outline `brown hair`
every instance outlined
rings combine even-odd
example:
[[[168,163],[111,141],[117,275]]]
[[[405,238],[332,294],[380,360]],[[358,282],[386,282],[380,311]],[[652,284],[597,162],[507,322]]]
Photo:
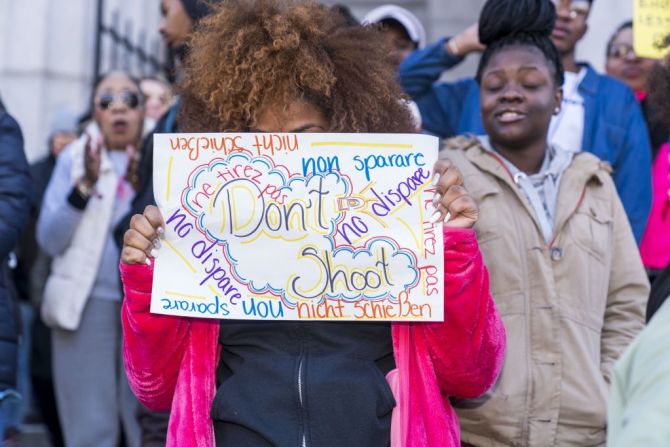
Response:
[[[287,105],[297,100],[303,100],[319,108],[330,122],[331,132],[412,132],[414,127],[408,107],[400,100],[405,97],[393,77],[394,70],[385,41],[376,29],[348,24],[341,15],[311,1],[279,0],[227,0],[216,6],[213,14],[204,19],[190,41],[191,52],[185,67],[185,77],[181,85],[182,100],[179,121],[185,131],[244,131],[253,128],[260,108],[266,105]]]

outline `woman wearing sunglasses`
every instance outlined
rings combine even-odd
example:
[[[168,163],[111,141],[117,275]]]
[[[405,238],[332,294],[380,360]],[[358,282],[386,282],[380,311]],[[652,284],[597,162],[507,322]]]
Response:
[[[58,409],[66,445],[71,447],[86,446],[117,447],[123,425],[127,446],[139,445],[139,431],[135,415],[138,404],[128,386],[121,361],[121,326],[120,322],[121,288],[118,273],[119,250],[112,237],[112,231],[117,221],[128,212],[133,195],[136,164],[135,149],[142,134],[144,110],[138,83],[124,73],[112,73],[102,77],[95,85],[92,105],[93,121],[79,139],[64,149],[57,159],[55,170],[47,188],[37,230],[38,243],[53,258],[52,271],[45,288],[41,317],[53,330],[53,370]]]

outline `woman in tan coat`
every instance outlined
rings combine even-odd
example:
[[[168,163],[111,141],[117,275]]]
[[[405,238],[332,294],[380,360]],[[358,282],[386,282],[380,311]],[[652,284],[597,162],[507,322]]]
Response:
[[[605,444],[606,398],[613,363],[643,326],[643,310],[649,286],[628,221],[611,179],[609,166],[589,154],[569,152],[546,143],[551,116],[560,111],[563,75],[559,54],[549,39],[556,13],[550,0],[489,0],[482,11],[479,31],[481,43],[487,45],[478,70],[482,116],[487,136],[449,140],[443,154],[463,172],[465,185],[480,205],[482,215],[475,228],[491,277],[492,292],[507,328],[508,350],[502,376],[486,398],[459,402],[463,441],[476,446],[593,446]]]

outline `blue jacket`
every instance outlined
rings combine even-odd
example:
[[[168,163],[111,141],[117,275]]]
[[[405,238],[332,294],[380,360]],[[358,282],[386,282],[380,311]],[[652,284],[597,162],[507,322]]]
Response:
[[[641,109],[632,92],[628,87],[608,76],[599,75],[589,65],[584,65],[587,72],[578,89],[584,99],[585,119],[582,149],[609,163],[614,168],[613,179],[639,245],[652,204],[651,163],[651,148],[648,133]],[[479,104],[479,86],[474,79],[465,79],[452,83],[436,82],[442,73],[460,63],[463,59],[452,56],[444,50],[445,38],[413,53],[401,64],[399,75],[402,86],[417,104],[421,112],[424,131],[445,138],[465,133],[484,134]]]
[[[13,302],[6,281],[6,267],[7,257],[18,241],[21,231],[27,220],[30,207],[30,199],[32,192],[32,186],[28,166],[23,149],[23,141],[20,129],[15,120],[5,111],[4,107],[0,101],[0,263],[0,331],[0,393],[6,389],[15,387],[17,361],[18,321],[15,307],[17,303]]]

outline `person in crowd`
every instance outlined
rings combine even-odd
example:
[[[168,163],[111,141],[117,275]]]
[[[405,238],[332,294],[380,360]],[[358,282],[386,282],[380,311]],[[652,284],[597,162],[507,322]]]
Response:
[[[24,287],[33,305],[38,306],[41,300],[44,286],[49,273],[50,258],[39,249],[35,236],[35,227],[46,189],[56,164],[56,159],[63,149],[78,138],[78,127],[77,116],[65,108],[56,112],[52,118],[47,141],[47,154],[30,166],[30,173],[35,191],[31,205],[31,217],[26,231],[23,236],[20,247],[22,252],[18,263],[23,266],[27,283]]]
[[[405,382],[403,407],[410,410],[405,426],[397,418],[399,445],[426,446],[460,446],[458,422],[449,403],[449,396],[478,396],[485,392],[496,379],[505,347],[504,331],[488,291],[487,275],[471,228],[477,219],[477,207],[461,184],[461,175],[445,161],[435,165],[440,211],[433,215],[442,220],[451,213],[444,227],[445,323],[424,324],[222,321],[154,315],[149,312],[153,267],[150,256],[156,254],[158,233],[165,227],[159,210],[152,206],[134,217],[127,233],[120,266],[126,295],[122,309],[126,368],[131,386],[140,400],[151,409],[172,409],[167,445],[193,446],[350,445],[389,446],[395,398],[383,375],[395,368],[394,354],[412,348],[406,366],[397,372],[401,384]],[[346,18],[317,3],[274,0],[231,0],[222,3],[193,36],[182,90],[181,129],[189,131],[268,132],[411,132],[411,115],[397,97],[401,94],[377,29],[345,25]],[[303,408],[296,400],[296,389],[285,385],[294,382],[302,348],[305,362]],[[397,339],[402,332],[408,339]]]
[[[140,80],[140,85],[145,101],[145,117],[150,119],[154,122],[157,122],[168,110],[171,105],[173,97],[171,87],[169,83],[157,77],[145,77]]]
[[[633,25],[632,21],[626,21],[619,26],[609,39],[606,49],[606,67],[607,74],[623,82],[631,88],[635,93],[639,100],[643,100],[646,97],[649,90],[648,79],[649,74],[656,64],[656,59],[641,57],[636,54],[633,45]]]
[[[161,18],[159,30],[164,42],[176,56],[176,78],[182,77],[181,68],[188,56],[189,50],[188,41],[192,33],[198,26],[199,22],[211,12],[211,5],[220,0],[161,0]],[[172,99],[171,105],[158,121],[150,134],[146,136],[142,144],[138,177],[139,182],[136,195],[129,211],[116,227],[115,232],[115,239],[119,248],[123,245],[123,235],[129,227],[132,215],[142,212],[146,206],[155,204],[153,192],[153,133],[177,133],[180,127],[177,115],[180,105],[180,101],[178,97]],[[141,447],[160,447],[165,446],[169,416],[168,412],[157,412],[151,411],[140,405],[138,412],[142,435]]]
[[[142,96],[137,82],[124,73],[114,72],[101,77],[94,86],[93,105],[93,121],[78,140],[65,148],[57,158],[53,174],[47,187],[37,225],[37,240],[43,250],[53,258],[50,275],[45,287],[41,310],[42,319],[52,330],[52,361],[58,411],[66,445],[72,447],[93,445],[116,447],[123,429],[127,446],[139,446],[139,428],[136,417],[137,401],[128,387],[121,360],[121,334],[120,311],[122,295],[117,268],[120,252],[112,237],[112,227],[128,212],[134,193],[137,166],[135,150],[141,139],[144,114]]]
[[[668,422],[670,418],[670,408],[667,396],[670,392],[670,306],[667,299],[670,295],[670,266],[666,265],[665,269],[659,274],[652,286],[647,307],[646,316],[648,325],[628,350],[616,364],[614,369],[608,411],[608,445],[614,447],[637,445],[648,447],[659,447],[667,445],[670,434]],[[670,129],[670,52],[662,62],[654,66],[650,72],[647,84],[650,88],[649,102],[651,107],[657,111],[661,126]],[[665,175],[668,175],[669,160],[666,146],[656,155],[657,159],[654,165],[654,180],[655,194],[649,232],[654,218],[654,211],[661,210],[667,214],[670,200],[670,189],[667,185],[665,191],[657,189],[659,157],[664,157]],[[670,49],[670,35],[665,40],[665,47]],[[645,233],[644,248],[647,235]]]
[[[382,5],[368,12],[361,23],[369,25],[378,25],[386,38],[391,52],[389,57],[397,68],[415,50],[422,48],[426,45],[426,33],[422,24],[416,16],[408,10],[396,5]],[[416,131],[420,131],[422,127],[421,114],[416,104],[409,100],[404,100],[413,115]]]
[[[68,109],[63,108],[56,111],[51,119],[47,141],[47,153],[37,161],[31,165],[31,176],[35,177],[35,180],[41,180],[36,185],[36,199],[41,203],[45,190],[54,168],[57,157],[65,147],[77,139],[79,135],[78,126],[78,117]]]
[[[614,368],[608,406],[607,445],[613,447],[643,446],[648,447],[666,447],[670,438],[670,401],[667,397],[670,393],[670,303],[665,302],[651,321],[617,363]]]
[[[19,352],[19,363],[18,388],[23,398],[20,406],[15,413],[11,425],[17,429],[30,414],[31,407],[38,408],[44,422],[47,427],[52,444],[56,447],[63,446],[62,436],[56,409],[51,370],[51,340],[50,331],[39,318],[35,318],[35,309],[39,309],[45,282],[49,274],[51,258],[39,249],[35,236],[36,224],[44,193],[54,168],[56,158],[65,147],[77,138],[77,117],[65,108],[56,112],[52,118],[47,142],[48,150],[47,155],[30,166],[30,174],[34,191],[30,206],[30,217],[18,245],[16,250],[18,262],[13,277],[20,300],[22,342]]]
[[[561,111],[552,117],[549,136],[551,142],[573,152],[587,151],[613,166],[613,177],[637,241],[641,241],[651,206],[651,150],[647,131],[641,110],[632,92],[623,84],[607,76],[599,75],[590,65],[576,62],[575,47],[587,31],[587,21],[593,0],[551,0],[556,8],[557,17],[551,38],[559,52],[565,71]],[[474,79],[464,79],[453,83],[437,82],[443,72],[458,64],[469,54],[482,51],[483,47],[478,38],[478,26],[475,24],[452,38],[444,38],[409,56],[400,67],[400,80],[405,90],[419,106],[424,130],[444,138],[464,133],[480,134],[484,131],[479,102],[479,85]]]
[[[648,99],[651,107],[656,110],[663,125],[670,129],[670,52],[661,62],[654,67],[650,74],[648,83],[651,87]],[[647,320],[648,322],[670,294],[670,264],[656,276],[654,281],[647,306]],[[661,210],[665,213],[670,212],[670,184],[663,195],[662,188],[655,189],[654,211]],[[670,48],[670,34],[664,41],[665,48]],[[670,165],[670,156],[667,156],[665,165],[666,173],[670,171],[667,166]],[[655,171],[654,181],[660,183],[659,174]],[[652,230],[652,215],[648,232]],[[661,163],[657,160],[655,167]]]
[[[178,63],[183,61],[188,52],[188,47],[187,40],[199,20],[209,14],[210,10],[210,6],[206,0],[161,0],[161,21],[159,25],[159,31],[165,43],[178,57]]]
[[[28,168],[23,146],[23,140],[19,124],[9,115],[0,99],[0,215],[4,217],[0,219],[0,443],[3,443],[6,423],[21,397],[16,390],[19,330],[20,318],[12,281],[10,280],[8,258],[18,241],[28,216],[32,190]]]
[[[413,13],[406,9],[396,5],[381,5],[367,13],[362,22],[364,24],[378,24],[389,42],[389,46],[393,51],[392,60],[398,65],[408,57],[411,53],[417,49],[423,48],[426,44],[426,32],[421,22]]]
[[[608,409],[608,445],[614,447],[636,445],[655,447],[665,446],[670,438],[667,421],[670,417],[670,407],[666,397],[670,391],[670,306],[667,299],[670,294],[670,266],[667,266],[653,284],[647,307],[647,317],[648,325],[629,349],[615,365]],[[649,99],[659,112],[664,124],[670,127],[670,53],[662,63],[653,68],[649,81],[651,92]],[[670,46],[670,36],[666,40],[666,46]]]
[[[638,57],[633,47],[633,23],[629,21],[622,24],[608,41],[607,49],[606,70],[609,75],[627,84],[634,92],[642,108],[649,133],[652,150],[652,171],[653,193],[652,208],[640,247],[642,259],[652,282],[670,262],[670,219],[668,193],[670,189],[670,154],[668,144],[670,128],[661,118],[661,113],[653,110],[647,97],[649,89],[648,78],[657,63],[655,59]]]
[[[159,31],[165,43],[177,56],[179,60],[178,67],[182,65],[188,56],[189,50],[188,40],[200,21],[211,12],[211,5],[217,3],[203,0],[161,0],[161,14],[162,18],[159,27]],[[139,183],[137,192],[130,211],[118,225],[115,234],[118,245],[122,245],[123,235],[128,228],[131,216],[143,210],[147,205],[154,204],[152,175],[153,167],[153,133],[171,133],[180,131],[177,116],[181,102],[178,97],[173,100],[172,104],[159,120],[152,132],[145,137],[142,146],[138,175]],[[181,67],[177,76],[181,77]]]
[[[480,14],[479,41],[486,45],[477,72],[484,135],[462,136],[447,140],[443,156],[448,158],[463,172],[464,184],[480,207],[480,218],[475,229],[491,279],[491,289],[507,330],[508,350],[502,374],[494,389],[482,399],[457,402],[463,440],[473,446],[596,446],[605,444],[606,398],[613,363],[643,327],[643,312],[649,286],[629,224],[606,165],[589,153],[574,153],[550,142],[550,119],[561,111],[564,77],[561,54],[550,38],[556,16],[550,1],[525,0],[487,0]]]

